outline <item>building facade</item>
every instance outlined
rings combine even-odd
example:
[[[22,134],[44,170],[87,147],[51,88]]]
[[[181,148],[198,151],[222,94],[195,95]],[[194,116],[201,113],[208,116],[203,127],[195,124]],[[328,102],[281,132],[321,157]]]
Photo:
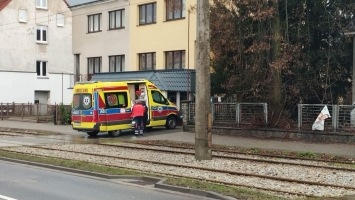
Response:
[[[75,57],[77,80],[85,81],[90,80],[95,73],[104,73],[109,72],[116,73],[116,76],[120,76],[120,72],[135,71],[138,73],[153,70],[168,70],[195,69],[196,14],[193,9],[196,5],[196,0],[157,0],[153,1],[139,0],[100,0],[71,7],[73,14],[73,51]],[[189,91],[163,91],[168,98],[179,105],[180,100],[188,98]],[[180,80],[188,82],[190,80]]]
[[[29,102],[33,103],[48,104],[61,103],[68,104],[71,102],[74,70],[74,62],[72,50],[72,15],[69,6],[65,0],[1,0],[0,4],[0,91],[1,93],[0,102],[7,103],[25,103]]]

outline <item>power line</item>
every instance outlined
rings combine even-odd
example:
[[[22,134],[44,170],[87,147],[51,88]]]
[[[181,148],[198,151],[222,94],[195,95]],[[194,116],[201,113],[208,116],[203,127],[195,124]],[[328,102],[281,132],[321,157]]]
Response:
[[[36,25],[37,19],[47,18],[48,20],[40,22],[37,23],[39,23],[50,22],[49,18],[57,15],[58,14],[63,14],[68,12],[72,12],[74,11],[71,10],[67,11],[51,15],[49,15],[41,17],[36,17],[28,20],[28,22],[32,21],[36,22],[32,24],[28,23],[25,25],[17,27],[5,29],[0,30],[0,32],[11,30],[24,27]],[[131,4],[129,3],[128,5],[120,6],[113,8],[98,10],[97,11],[84,13],[70,16],[64,18],[64,19],[68,19],[73,18],[79,16],[85,15],[92,14],[105,11],[113,11],[116,9],[128,7],[132,5],[139,5],[147,3],[150,3],[150,1],[145,1],[147,2],[142,2],[138,4],[139,3]],[[16,22],[12,22],[5,24],[1,24],[0,27],[8,25],[21,23],[17,21]]]

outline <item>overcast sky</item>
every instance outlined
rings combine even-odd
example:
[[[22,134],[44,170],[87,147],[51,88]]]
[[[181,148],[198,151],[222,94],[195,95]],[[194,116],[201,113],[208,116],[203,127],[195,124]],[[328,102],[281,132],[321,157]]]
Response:
[[[71,6],[84,3],[94,1],[96,0],[67,0],[67,1],[70,5]]]

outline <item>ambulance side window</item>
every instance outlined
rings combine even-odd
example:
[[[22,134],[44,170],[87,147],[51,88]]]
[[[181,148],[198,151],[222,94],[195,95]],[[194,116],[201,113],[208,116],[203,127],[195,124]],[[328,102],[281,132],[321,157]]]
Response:
[[[127,93],[125,92],[112,92],[110,93],[105,93],[104,96],[105,96],[105,100],[106,108],[126,108],[128,106],[128,102]]]
[[[156,103],[162,104],[166,104],[166,100],[164,96],[158,91],[151,91],[153,101]]]

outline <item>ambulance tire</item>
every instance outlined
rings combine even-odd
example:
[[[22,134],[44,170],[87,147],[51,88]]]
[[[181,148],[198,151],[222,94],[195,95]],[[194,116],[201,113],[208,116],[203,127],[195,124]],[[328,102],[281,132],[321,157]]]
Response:
[[[175,129],[177,124],[177,120],[176,117],[172,116],[169,116],[167,119],[165,127],[168,129]]]
[[[114,131],[109,131],[108,134],[113,137],[117,137],[121,135],[120,134],[123,132],[120,130],[116,130]]]
[[[90,131],[92,132],[87,132],[88,135],[94,137],[98,135],[98,132],[96,131]]]

